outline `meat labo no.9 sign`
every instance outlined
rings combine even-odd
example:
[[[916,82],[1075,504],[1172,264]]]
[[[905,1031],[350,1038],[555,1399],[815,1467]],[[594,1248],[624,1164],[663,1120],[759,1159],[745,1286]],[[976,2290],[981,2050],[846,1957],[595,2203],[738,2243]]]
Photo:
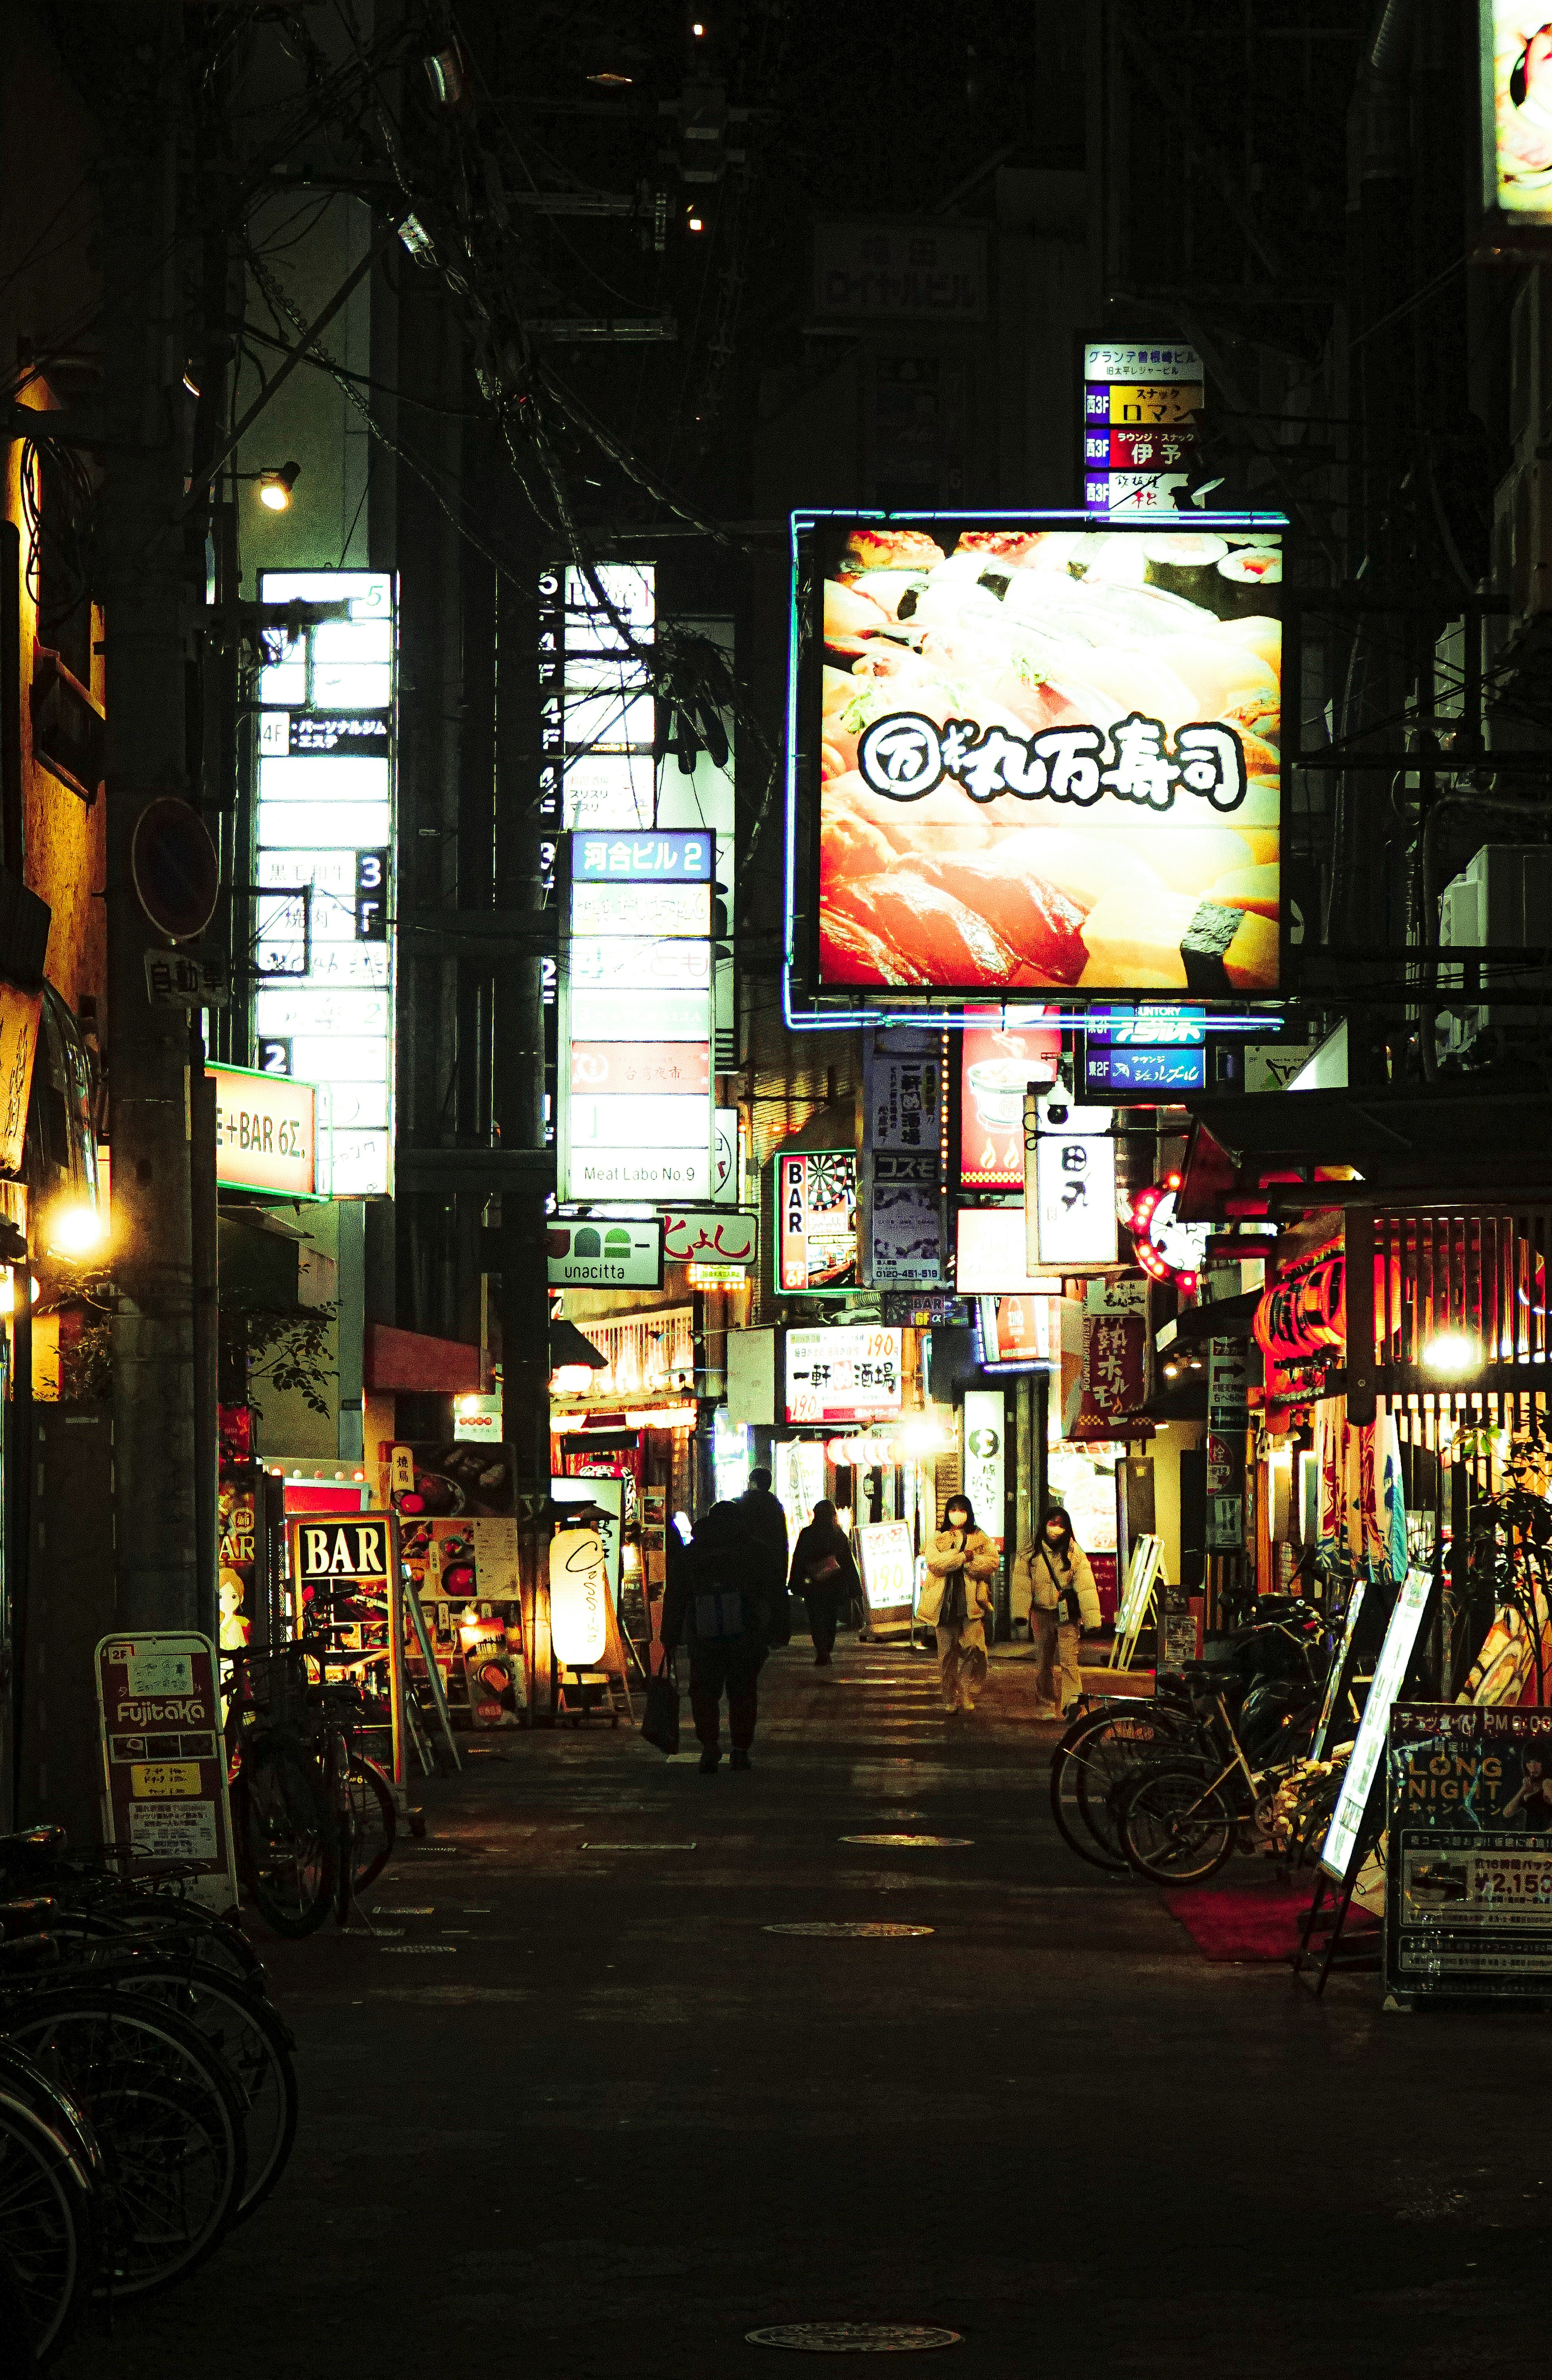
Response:
[[[1144,993],[1164,990],[1223,998],[1275,993],[1279,973],[1281,534],[1275,520],[1202,516],[1174,530],[1157,518],[1081,530],[1042,517],[870,522],[821,515],[800,533],[800,586],[810,590],[813,663],[800,691],[806,745],[818,758],[818,981],[821,986]]]
[[[598,1668],[604,1660],[609,1643],[609,1592],[605,1549],[600,1533],[592,1527],[562,1528],[551,1541],[550,1581],[552,1635],[555,1659],[567,1669]]]

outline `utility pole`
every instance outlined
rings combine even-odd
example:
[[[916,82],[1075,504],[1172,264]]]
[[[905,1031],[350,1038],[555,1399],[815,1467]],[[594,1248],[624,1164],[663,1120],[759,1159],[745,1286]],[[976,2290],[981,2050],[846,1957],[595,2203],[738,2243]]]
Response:
[[[188,409],[177,213],[182,10],[162,5],[120,11],[115,45],[122,85],[113,115],[104,114],[101,224],[105,432],[110,467],[101,508],[102,581],[106,618],[108,1031],[115,1314],[113,1320],[115,1506],[117,1622],[127,1629],[205,1627],[197,1562],[189,1036],[184,1013],[149,1005],[144,953],[165,946],[141,908],[133,886],[130,854],[137,820],[157,795],[187,793],[185,718],[192,625],[181,518]]]

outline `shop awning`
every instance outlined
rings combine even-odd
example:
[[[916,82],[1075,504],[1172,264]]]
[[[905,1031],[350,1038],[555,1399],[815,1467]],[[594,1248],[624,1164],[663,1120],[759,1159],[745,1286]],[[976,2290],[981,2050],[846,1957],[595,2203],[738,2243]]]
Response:
[[[1155,1338],[1155,1347],[1162,1354],[1172,1348],[1202,1345],[1214,1337],[1249,1340],[1255,1313],[1261,1299],[1262,1292],[1258,1290],[1187,1309],[1161,1327]]]
[[[552,1318],[549,1328],[549,1348],[552,1371],[573,1366],[597,1370],[608,1368],[609,1358],[573,1324],[564,1318]]]
[[[1265,1194],[1264,1212],[1298,1211],[1316,1204],[1374,1204],[1423,1198],[1434,1206],[1458,1199],[1507,1198],[1545,1187],[1552,1163],[1552,1102],[1528,1090],[1451,1083],[1430,1087],[1347,1088],[1202,1098],[1185,1102],[1194,1119],[1177,1206],[1182,1220],[1218,1220],[1233,1212],[1247,1213]]]

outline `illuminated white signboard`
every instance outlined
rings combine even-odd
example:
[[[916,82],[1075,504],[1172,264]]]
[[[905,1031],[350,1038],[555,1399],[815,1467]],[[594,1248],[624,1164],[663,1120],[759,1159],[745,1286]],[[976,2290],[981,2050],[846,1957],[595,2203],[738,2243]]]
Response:
[[[651,565],[601,565],[589,571],[557,565],[540,574],[540,779],[541,816],[564,829],[638,830],[654,823],[655,712],[649,669],[639,650],[655,634],[655,570]]]
[[[1338,1802],[1318,1861],[1319,1867],[1333,1879],[1344,1883],[1351,1869],[1377,1766],[1384,1749],[1390,1708],[1402,1687],[1428,1603],[1432,1580],[1428,1571],[1411,1569],[1394,1604],[1366,1698],[1358,1734],[1345,1771]]]
[[[1105,1137],[1043,1132],[1037,1135],[1035,1150],[1032,1228],[1027,1254],[1030,1266],[1074,1268],[1118,1261],[1115,1141]],[[1026,1208],[1032,1196],[1026,1188]]]
[[[786,1418],[789,1423],[824,1423],[901,1410],[903,1331],[897,1328],[852,1326],[788,1330],[786,1342]]]
[[[568,930],[564,953],[559,1166],[562,1198],[638,1198],[671,1203],[711,1198],[715,1187],[710,937],[715,839],[709,832],[657,831],[639,833],[576,832],[572,838]]]
[[[1084,350],[1084,499],[1086,508],[1101,512],[1175,511],[1174,492],[1187,485],[1199,438],[1204,374],[1202,358],[1195,349],[1176,340],[1089,343]]]
[[[392,1191],[394,988],[391,870],[394,844],[394,642],[393,578],[380,572],[261,572],[262,601],[347,602],[349,617],[307,628],[261,671],[257,832],[255,1033],[261,1073],[311,1079],[329,1085],[333,1105],[333,1190],[337,1196],[385,1196]]]
[[[956,1286],[961,1295],[995,1294],[1061,1294],[1061,1277],[1033,1273],[1026,1261],[1026,1225],[1023,1203],[1017,1206],[982,1208],[961,1208],[956,1218],[957,1245]]]
[[[216,1089],[216,1182],[223,1186],[267,1192],[291,1200],[329,1196],[327,1160],[321,1159],[318,1109],[321,1097],[313,1085],[281,1075],[212,1064],[207,1067]]]

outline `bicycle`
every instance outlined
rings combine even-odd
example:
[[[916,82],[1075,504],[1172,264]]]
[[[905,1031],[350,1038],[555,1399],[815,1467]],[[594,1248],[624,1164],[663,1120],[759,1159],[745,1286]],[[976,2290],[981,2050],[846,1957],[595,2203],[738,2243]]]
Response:
[[[309,1657],[340,1658],[327,1640],[302,1637],[269,1655],[228,1656],[235,1669],[266,1661],[271,1670],[269,1702],[234,1694],[229,1702],[227,1742],[244,1879],[262,1916],[277,1931],[297,1938],[315,1930],[333,1912],[343,1926],[354,1900],[380,1876],[395,1844],[398,1814],[392,1785],[358,1742],[370,1707],[358,1688],[347,1682],[309,1682],[305,1666]]]
[[[101,2146],[100,2251],[91,2284],[95,2296],[135,2297],[166,2286],[203,2262],[222,2238],[244,2196],[247,2168],[243,2102],[238,2083],[200,2028],[178,2012],[124,1987],[122,1975],[98,1973],[94,1980],[69,1973],[48,1934],[33,1931],[0,1941],[0,2025],[13,2049],[21,2050],[52,2085],[79,2106]],[[38,1913],[31,1904],[21,1914],[30,1924]]]
[[[1124,1874],[1131,1868],[1117,1827],[1120,1799],[1140,1768],[1172,1755],[1210,1758],[1215,1749],[1194,1699],[1204,1667],[1193,1664],[1182,1674],[1161,1673],[1152,1698],[1117,1697],[1081,1716],[1069,1727],[1052,1755],[1049,1792],[1053,1818],[1060,1834],[1079,1857],[1111,1874]],[[1295,1751],[1320,1702],[1310,1667],[1312,1639],[1325,1626],[1318,1614],[1294,1597],[1267,1606],[1267,1615],[1235,1635],[1231,1658],[1212,1670],[1225,1690],[1239,1694],[1239,1735],[1256,1759],[1275,1750],[1286,1758]]]
[[[1254,1770],[1233,1725],[1222,1687],[1222,1671],[1193,1663],[1196,1683],[1218,1685],[1194,1756],[1169,1757],[1125,1780],[1115,1798],[1114,1821],[1121,1850],[1133,1870],[1156,1881],[1179,1885],[1205,1881],[1225,1865],[1237,1845],[1250,1852],[1271,1840],[1274,1798],[1284,1767]],[[1221,1764],[1208,1775],[1215,1757]]]
[[[4,2368],[51,2363],[70,2340],[89,2296],[98,2267],[98,2195],[103,2170],[101,2149],[79,2107],[20,2051],[0,2039],[0,2346],[9,2350]]]

